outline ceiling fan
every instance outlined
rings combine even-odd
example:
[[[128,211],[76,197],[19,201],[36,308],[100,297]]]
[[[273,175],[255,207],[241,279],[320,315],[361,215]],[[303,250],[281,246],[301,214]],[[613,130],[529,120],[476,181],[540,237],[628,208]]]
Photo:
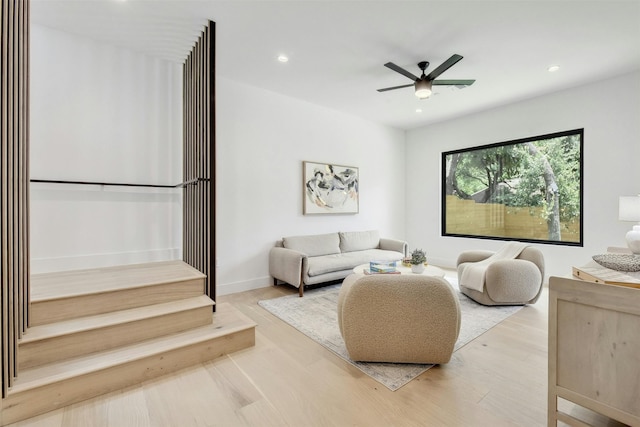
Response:
[[[476,80],[434,80],[440,75],[463,58],[461,55],[454,54],[442,64],[432,71],[429,75],[425,75],[425,69],[429,66],[429,62],[423,61],[417,64],[422,71],[422,75],[418,77],[406,70],[391,62],[383,64],[388,68],[401,74],[413,80],[413,84],[404,85],[378,89],[378,92],[393,90],[413,86],[415,87],[415,94],[418,98],[423,99],[428,98],[432,93],[432,85],[471,86]]]

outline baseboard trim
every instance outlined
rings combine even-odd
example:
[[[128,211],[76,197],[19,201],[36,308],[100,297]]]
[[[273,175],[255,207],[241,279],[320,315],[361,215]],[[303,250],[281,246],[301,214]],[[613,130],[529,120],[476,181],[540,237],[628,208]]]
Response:
[[[223,284],[218,284],[216,288],[216,295],[227,295],[247,291],[261,288],[265,288],[273,285],[273,279],[269,276],[265,276],[260,278]]]

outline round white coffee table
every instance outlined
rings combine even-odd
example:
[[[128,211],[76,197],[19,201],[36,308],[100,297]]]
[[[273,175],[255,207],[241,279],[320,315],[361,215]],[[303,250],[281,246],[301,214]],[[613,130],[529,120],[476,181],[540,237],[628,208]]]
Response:
[[[446,273],[441,269],[431,265],[427,265],[422,273],[413,273],[410,267],[406,267],[400,263],[397,264],[396,270],[402,274],[420,274],[429,276],[444,277]],[[359,274],[369,274],[369,263],[363,264],[354,267],[353,272]]]

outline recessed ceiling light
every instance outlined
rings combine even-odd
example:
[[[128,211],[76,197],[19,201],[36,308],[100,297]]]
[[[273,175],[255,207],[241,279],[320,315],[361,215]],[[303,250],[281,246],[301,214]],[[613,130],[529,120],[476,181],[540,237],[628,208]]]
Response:
[[[417,113],[421,113],[422,111],[422,109],[420,108],[418,108],[414,111]]]
[[[548,67],[548,72],[555,72],[559,70],[561,68],[557,65],[552,65]]]
[[[279,55],[277,58],[279,62],[285,63],[289,61],[289,58],[285,55]]]

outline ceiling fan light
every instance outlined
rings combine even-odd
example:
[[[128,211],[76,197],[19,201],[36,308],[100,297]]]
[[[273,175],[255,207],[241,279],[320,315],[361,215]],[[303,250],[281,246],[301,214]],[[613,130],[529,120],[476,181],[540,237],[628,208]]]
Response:
[[[425,80],[420,80],[415,83],[415,94],[418,98],[423,99],[425,99],[429,97],[432,93],[432,85],[431,81]]]

